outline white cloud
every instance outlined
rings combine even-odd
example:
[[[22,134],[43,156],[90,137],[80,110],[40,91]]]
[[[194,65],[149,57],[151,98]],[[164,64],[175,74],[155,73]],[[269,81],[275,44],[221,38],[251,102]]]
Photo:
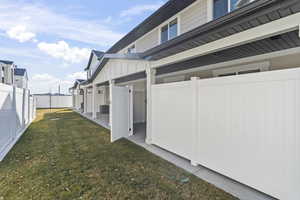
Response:
[[[58,80],[51,75],[46,73],[44,74],[35,74],[32,79],[32,80],[37,81],[49,81],[54,82],[52,81],[56,81]]]
[[[27,30],[27,27],[23,25],[18,25],[13,27],[6,32],[9,38],[18,40],[18,41],[22,43],[24,42],[31,41],[35,41],[36,34]]]
[[[69,44],[64,41],[60,41],[56,43],[51,43],[41,42],[37,45],[40,50],[51,56],[55,58],[59,58],[71,63],[78,63],[84,61],[88,59],[90,54],[90,50],[86,48],[70,47]]]
[[[143,14],[144,12],[155,11],[163,5],[163,2],[160,2],[153,4],[139,5],[135,6],[121,12],[120,16],[123,17],[129,17]]]
[[[45,34],[62,38],[68,40],[72,40],[106,47],[110,46],[122,37],[123,34],[113,30],[110,24],[104,22],[100,19],[91,20],[89,19],[81,19],[69,16],[64,13],[58,13],[47,8],[47,7],[39,5],[33,3],[27,4],[22,1],[14,1],[14,2],[3,0],[0,5],[0,30],[5,31],[5,32],[21,24],[31,31],[27,33],[40,34]],[[30,34],[28,37],[33,35]]]
[[[86,79],[87,75],[86,72],[75,72],[75,73],[68,75],[68,78],[73,80],[78,79]]]

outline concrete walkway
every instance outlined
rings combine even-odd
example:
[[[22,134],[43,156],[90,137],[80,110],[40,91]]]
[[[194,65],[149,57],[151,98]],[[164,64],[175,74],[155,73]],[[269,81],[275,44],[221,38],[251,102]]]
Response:
[[[179,156],[158,147],[154,145],[149,145],[145,143],[145,130],[142,126],[138,126],[135,130],[135,135],[128,138],[127,139],[132,142],[144,148],[150,152],[168,161],[176,166],[181,168],[193,174],[201,179],[206,181],[225,191],[238,198],[242,200],[276,200],[276,199],[260,192],[252,188],[231,179],[218,173],[207,168],[203,166],[198,166],[196,167],[191,165],[189,161]],[[98,120],[94,120],[90,115],[86,115],[76,111],[84,117],[108,129],[110,129],[107,124]],[[105,126],[101,125],[104,124]]]
[[[260,192],[249,187],[245,185],[235,181],[218,173],[211,170],[203,166],[198,166],[196,167],[191,165],[189,161],[183,158],[165,150],[158,147],[154,145],[149,145],[144,142],[138,137],[133,136],[128,138],[128,140],[144,148],[154,154],[170,162],[176,166],[181,168],[193,174],[201,179],[206,181],[225,191],[242,200],[276,200],[276,199]]]
[[[85,114],[77,110],[72,110],[76,112],[85,118],[109,130],[110,130],[109,121],[109,116],[107,115],[101,116],[100,113],[97,113],[97,119],[95,119],[92,117],[92,113],[87,113]]]

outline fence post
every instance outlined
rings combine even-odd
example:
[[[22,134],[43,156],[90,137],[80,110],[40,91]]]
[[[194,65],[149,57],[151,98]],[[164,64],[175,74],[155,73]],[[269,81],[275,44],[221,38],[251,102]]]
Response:
[[[49,101],[50,113],[52,109],[52,94],[50,92],[49,97]]]
[[[14,124],[11,131],[12,139],[13,141],[16,137],[17,131],[17,125],[18,123],[17,118],[17,114],[16,99],[16,88],[17,87],[13,86],[13,94],[12,109],[14,119],[12,120],[16,121],[12,124]]]
[[[198,126],[198,111],[199,113],[198,106],[198,99],[199,101],[198,92],[198,80],[201,78],[197,77],[192,77],[191,80],[192,95],[191,95],[193,111],[192,116],[192,120],[193,132],[192,137],[193,135],[192,142],[193,140],[192,147],[192,151],[191,165],[196,166],[199,164],[196,162],[198,141],[198,133],[199,135]]]
[[[26,123],[25,122],[25,109],[26,95],[26,90],[27,89],[23,88],[23,94],[22,98],[23,96],[22,101],[22,127],[24,127]]]
[[[92,118],[95,119],[97,118],[97,109],[96,105],[97,99],[96,100],[97,94],[96,94],[97,92],[97,88],[96,84],[91,87],[93,87],[92,90]]]
[[[153,86],[156,82],[156,69],[151,68],[147,68],[149,69],[146,69],[147,83],[146,88],[147,86],[147,96],[146,100],[147,104],[147,112],[146,121],[147,119],[146,128],[146,143],[148,144],[152,144],[152,84]]]
[[[87,112],[87,95],[88,97],[87,92],[88,92],[87,88],[84,88],[84,109],[83,113],[86,114]]]
[[[28,113],[27,117],[28,115],[28,120],[27,118],[28,122],[27,121],[28,125],[31,121],[31,118],[30,111],[31,113],[30,109],[31,111],[30,106],[31,108],[30,101],[30,90],[27,90],[28,96],[27,98],[28,102],[28,108],[27,113],[28,111],[27,115]]]

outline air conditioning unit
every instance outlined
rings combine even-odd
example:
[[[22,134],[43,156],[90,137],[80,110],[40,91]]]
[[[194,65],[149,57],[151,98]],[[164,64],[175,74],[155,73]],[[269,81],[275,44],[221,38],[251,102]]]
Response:
[[[237,5],[237,8],[243,7],[244,6],[254,1],[255,0],[239,0],[236,5]]]

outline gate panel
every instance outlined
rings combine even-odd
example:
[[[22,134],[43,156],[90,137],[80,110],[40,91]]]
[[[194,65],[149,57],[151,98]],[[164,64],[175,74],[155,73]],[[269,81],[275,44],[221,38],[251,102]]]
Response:
[[[113,142],[122,138],[125,138],[130,136],[133,132],[133,119],[132,92],[132,88],[128,87],[123,87],[111,86],[111,95],[112,99],[111,106],[111,138],[111,142]]]

